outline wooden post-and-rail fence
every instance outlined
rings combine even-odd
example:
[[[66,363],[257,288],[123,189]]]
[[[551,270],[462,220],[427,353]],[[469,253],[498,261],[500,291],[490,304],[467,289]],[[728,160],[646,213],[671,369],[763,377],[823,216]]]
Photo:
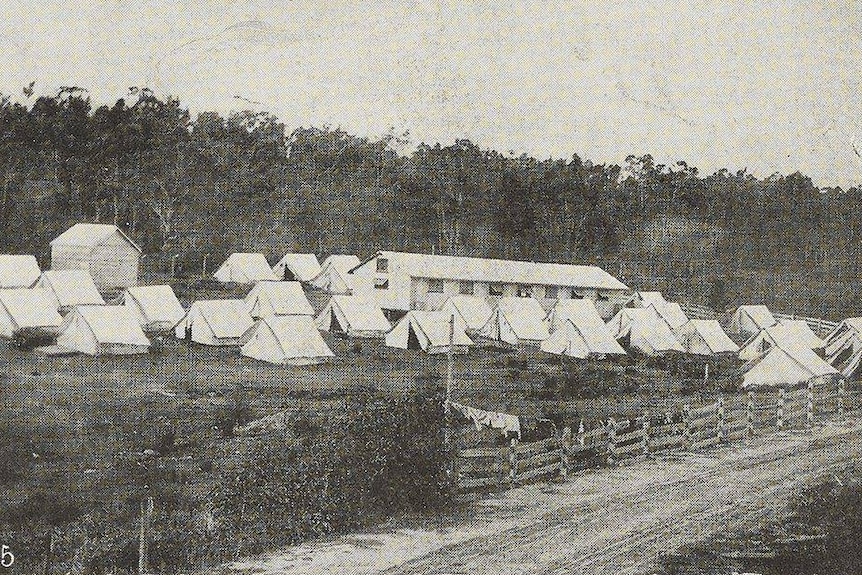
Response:
[[[576,433],[567,427],[554,437],[532,442],[521,442],[513,438],[508,446],[471,448],[459,450],[455,468],[459,488],[464,491],[487,489],[506,489],[538,479],[553,479],[591,468],[616,464],[674,450],[695,451],[771,433],[794,429],[810,429],[819,421],[834,419],[843,420],[847,411],[846,400],[847,394],[843,379],[836,385],[816,385],[812,382],[803,388],[765,392],[749,392],[743,395],[719,397],[716,401],[696,407],[685,405],[679,414],[666,413],[655,417],[645,414],[637,418],[622,420],[611,418],[586,431],[582,422]]]

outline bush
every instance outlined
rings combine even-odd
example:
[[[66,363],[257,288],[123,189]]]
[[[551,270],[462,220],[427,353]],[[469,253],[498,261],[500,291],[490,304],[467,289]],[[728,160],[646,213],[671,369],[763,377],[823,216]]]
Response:
[[[238,449],[234,444],[229,450],[236,455],[227,462],[212,497],[214,511],[224,540],[236,540],[243,553],[256,553],[278,545],[295,543],[308,538],[348,529],[404,512],[421,512],[441,508],[450,502],[450,487],[446,472],[449,457],[442,440],[443,411],[440,397],[418,396],[398,399],[360,399],[348,404],[345,410],[331,413],[310,435],[294,439],[281,436],[252,439]]]

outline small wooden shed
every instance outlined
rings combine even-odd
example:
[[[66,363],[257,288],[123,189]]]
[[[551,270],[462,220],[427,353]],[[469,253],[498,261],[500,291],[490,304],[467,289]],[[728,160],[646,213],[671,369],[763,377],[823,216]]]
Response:
[[[78,223],[51,242],[51,270],[75,270],[80,269],[89,271],[98,289],[103,293],[117,291],[137,285],[141,252],[141,248],[116,226],[107,224]]]

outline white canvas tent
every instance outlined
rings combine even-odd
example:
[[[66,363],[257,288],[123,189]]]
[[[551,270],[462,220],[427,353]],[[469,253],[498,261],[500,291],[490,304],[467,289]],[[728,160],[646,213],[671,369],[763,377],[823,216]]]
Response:
[[[327,257],[321,267],[320,273],[309,282],[317,288],[331,294],[351,294],[353,289],[353,276],[348,272],[362,263],[356,255],[334,254]]]
[[[837,369],[846,377],[852,379],[858,379],[862,366],[862,317],[844,319],[826,338],[825,356],[828,363]]]
[[[319,274],[321,270],[321,266],[315,254],[311,253],[286,253],[272,269],[273,273],[278,280],[291,281],[307,282],[311,280]]]
[[[801,347],[813,350],[822,350],[825,346],[825,342],[817,336],[803,320],[783,320],[777,324],[763,329],[744,343],[739,353],[740,359],[747,360],[754,359],[770,348],[776,346],[788,348],[793,347]]]
[[[633,295],[628,304],[628,307],[641,308],[646,308],[652,305],[657,308],[662,307],[668,304],[662,293],[658,291],[636,291]]]
[[[593,325],[600,323],[604,326],[605,324],[592,300],[584,298],[585,299],[566,299],[558,300],[547,316],[547,321],[550,331],[555,331],[565,326],[567,321],[571,321],[577,325],[581,321],[585,321]]]
[[[545,319],[545,312],[537,300],[532,298],[504,297],[498,301],[497,307],[492,313],[491,317],[479,333],[483,337],[491,340],[510,345],[537,345],[550,336]]]
[[[717,320],[691,319],[673,332],[688,354],[706,356],[711,356],[725,354],[734,354],[738,352],[739,348],[724,331]]]
[[[258,320],[242,340],[241,353],[245,356],[274,364],[295,365],[305,365],[322,363],[334,355],[317,330],[312,319],[307,316],[291,315],[293,316],[271,316]]]
[[[30,288],[37,282],[41,274],[39,266],[35,257],[31,255],[18,255],[0,254],[0,288],[4,289],[13,288]]]
[[[314,316],[314,310],[306,297],[301,284],[295,281],[258,281],[244,300],[251,316],[256,319],[276,315],[301,315]]]
[[[77,306],[63,319],[57,338],[57,345],[63,348],[94,356],[103,355],[125,355],[147,353],[150,343],[132,313],[124,306]]]
[[[200,300],[194,302],[184,318],[175,326],[174,331],[176,337],[211,346],[226,346],[239,345],[241,337],[254,323],[243,300]]]
[[[315,320],[318,329],[335,333],[341,333],[353,338],[383,338],[392,327],[379,306],[372,301],[358,296],[334,295]]]
[[[626,348],[633,349],[650,356],[660,355],[671,352],[684,352],[685,350],[675,336],[668,325],[657,313],[654,308],[622,308],[608,324],[614,338]]]
[[[732,317],[727,330],[731,333],[749,336],[755,335],[763,329],[775,325],[777,322],[768,308],[764,305],[742,305],[737,308]]]
[[[449,337],[451,316],[439,311],[422,311],[414,310],[407,313],[392,329],[385,337],[385,342],[387,346],[403,349],[420,349],[430,354],[444,354],[448,352],[450,341]],[[467,353],[468,347],[474,343],[455,322],[453,353],[462,354]]]
[[[84,270],[50,270],[43,272],[35,287],[47,290],[57,309],[63,313],[78,305],[104,305],[105,303],[98,291],[88,271]]]
[[[443,312],[448,316],[455,314],[456,320],[468,334],[476,332],[482,329],[491,317],[493,312],[486,300],[478,296],[464,295],[454,295],[445,301],[439,310]]]
[[[838,375],[838,371],[820,358],[810,349],[803,347],[795,347],[785,348],[778,346],[773,346],[767,352],[748,362],[743,369],[743,388],[766,386],[788,386],[806,382],[814,378],[828,377]]]
[[[566,320],[564,324],[550,334],[548,338],[541,342],[540,347],[542,351],[556,355],[564,355],[579,359],[600,358],[610,355],[626,355],[625,351],[612,336],[606,325],[600,319],[598,324],[581,321],[577,323],[573,320]]]
[[[170,285],[155,285],[153,286],[139,286],[127,288],[123,295],[123,303],[131,312],[143,329],[150,332],[160,332],[169,331],[184,317],[186,313]]]
[[[669,326],[673,330],[681,327],[688,322],[688,318],[683,311],[678,303],[671,302],[663,306],[650,305]]]
[[[259,253],[233,253],[227,259],[216,271],[213,277],[222,283],[230,283],[249,284],[263,280],[277,280],[264,255]]]
[[[33,330],[56,335],[62,320],[49,293],[45,289],[34,288],[32,289],[16,289],[0,290],[0,335],[7,337],[12,337],[21,330]]]

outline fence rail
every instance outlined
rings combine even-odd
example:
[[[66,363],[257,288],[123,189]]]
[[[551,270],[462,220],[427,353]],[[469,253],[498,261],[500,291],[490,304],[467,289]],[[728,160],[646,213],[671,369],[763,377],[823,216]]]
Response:
[[[637,418],[618,421],[612,418],[586,432],[582,425],[576,434],[566,427],[561,434],[535,442],[520,442],[514,439],[507,447],[481,447],[460,450],[456,467],[459,487],[464,491],[493,488],[504,489],[540,478],[564,477],[570,473],[595,467],[610,465],[673,450],[700,450],[762,434],[790,429],[809,429],[816,422],[831,418],[843,419],[848,407],[848,394],[854,401],[862,394],[846,391],[844,381],[840,380],[837,384],[814,385],[812,381],[806,387],[767,393],[749,393],[735,397],[719,397],[716,401],[695,407],[685,406],[677,418],[667,413],[663,419],[654,420],[647,413]]]

